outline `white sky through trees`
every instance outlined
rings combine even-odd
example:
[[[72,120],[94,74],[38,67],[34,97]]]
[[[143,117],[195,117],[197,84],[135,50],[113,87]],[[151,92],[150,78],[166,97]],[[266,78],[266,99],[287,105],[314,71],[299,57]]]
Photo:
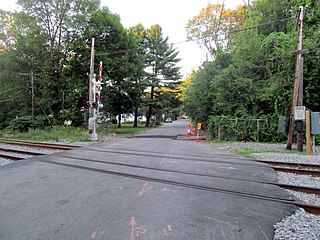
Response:
[[[164,35],[169,37],[169,43],[174,43],[175,48],[176,48],[180,51],[179,58],[181,58],[180,66],[182,67],[181,72],[183,76],[191,72],[192,68],[197,68],[205,60],[206,56],[205,51],[201,50],[194,42],[186,42],[186,34],[185,27],[188,20],[194,16],[199,14],[201,9],[207,6],[208,3],[222,3],[224,0],[101,0],[102,6],[108,6],[111,12],[116,13],[120,15],[122,24],[127,28],[135,25],[141,23],[147,28],[154,24],[158,24],[162,27]],[[15,11],[17,7],[14,0],[0,0],[0,9]],[[230,8],[235,9],[237,5],[243,4],[243,0],[225,0],[226,8]]]

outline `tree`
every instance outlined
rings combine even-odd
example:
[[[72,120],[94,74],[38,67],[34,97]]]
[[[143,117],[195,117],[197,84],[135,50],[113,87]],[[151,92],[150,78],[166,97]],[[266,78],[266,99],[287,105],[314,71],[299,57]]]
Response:
[[[3,86],[3,89],[7,89],[3,95],[11,101],[5,102],[4,108],[10,109],[10,111],[4,111],[3,121],[7,123],[7,120],[12,119],[13,117],[25,115],[31,115],[31,111],[32,87],[34,90],[34,97],[37,101],[41,96],[42,83],[39,77],[34,77],[34,82],[29,81],[33,75],[39,75],[41,72],[41,64],[46,61],[46,57],[43,53],[46,48],[46,37],[41,33],[41,29],[37,25],[35,19],[22,12],[20,13],[15,13],[11,15],[14,24],[10,24],[6,31],[8,41],[6,45],[5,53],[1,56],[3,63],[3,67],[0,76],[0,81]],[[36,105],[33,110],[37,111]],[[21,74],[26,75],[28,76],[21,76]]]
[[[220,74],[223,69],[227,68],[231,63],[231,58],[230,54],[219,51],[215,61],[211,61],[204,63],[202,67],[195,73],[193,74],[191,84],[187,88],[185,92],[186,97],[183,103],[183,109],[187,114],[195,122],[201,122],[205,124],[210,116],[210,115],[215,114],[222,114],[214,111],[219,103],[217,102],[218,98],[219,100],[217,90],[212,85],[212,80]],[[228,79],[225,80],[228,81]]]
[[[242,24],[244,17],[245,10],[244,7],[240,6],[235,10],[225,9],[224,5],[218,4],[210,4],[205,8],[200,11],[199,15],[195,16],[189,20],[186,26],[187,34],[187,39],[190,41],[196,41],[200,46],[205,48],[209,53],[214,60],[217,51],[224,49],[229,49],[232,38],[231,32],[236,30],[240,28]]]
[[[35,0],[18,0],[17,2],[27,14],[35,19],[38,25],[42,29],[42,33],[46,35],[48,43],[48,54],[51,60],[47,62],[43,74],[47,80],[45,99],[52,99],[46,103],[46,104],[51,112],[56,113],[65,108],[65,102],[66,88],[67,84],[65,80],[62,76],[63,66],[68,54],[70,42],[78,35],[82,33],[86,26],[92,12],[98,9],[100,2],[99,0],[92,0],[88,1],[78,0],[51,0],[47,1]]]
[[[181,84],[178,85],[179,92],[177,96],[178,99],[183,102],[187,97],[188,89],[192,82],[196,74],[196,70],[195,69],[191,69],[193,70],[189,73],[187,75],[183,80]]]
[[[134,111],[134,120],[133,127],[138,127],[138,119],[139,107],[141,107],[143,94],[144,90],[147,86],[147,82],[146,79],[147,73],[145,70],[147,64],[146,45],[147,44],[146,37],[146,30],[143,25],[140,23],[128,29],[136,44],[135,48],[131,49],[131,54],[135,54],[136,62],[135,67],[133,73],[133,80],[134,84],[131,98],[133,103]]]
[[[139,41],[133,33],[125,29],[121,23],[120,18],[117,14],[113,14],[105,7],[93,14],[93,15],[85,37],[89,38],[95,35],[95,54],[96,66],[99,61],[103,61],[104,68],[103,72],[104,78],[107,78],[112,84],[107,87],[105,86],[102,92],[102,98],[108,111],[115,115],[119,115],[118,123],[118,127],[121,127],[121,114],[133,111],[133,110],[139,103],[140,92],[143,91],[140,85],[140,80],[143,76],[144,72],[144,54],[139,45]]]
[[[168,37],[164,38],[163,35],[161,25],[156,24],[147,29],[147,53],[148,71],[150,75],[148,80],[150,89],[150,97],[147,103],[148,107],[148,110],[146,118],[146,126],[150,126],[150,120],[152,116],[152,111],[156,104],[155,93],[155,89],[163,86],[167,86],[169,87],[173,85],[180,79],[179,68],[176,64],[181,60],[177,57],[178,53],[168,42]]]

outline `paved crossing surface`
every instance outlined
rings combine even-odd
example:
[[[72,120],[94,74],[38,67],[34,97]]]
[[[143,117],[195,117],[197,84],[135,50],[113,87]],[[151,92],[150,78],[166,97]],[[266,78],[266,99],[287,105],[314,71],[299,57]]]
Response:
[[[273,201],[274,198],[290,200],[290,196],[283,190],[276,186],[260,183],[262,181],[275,181],[275,172],[264,164],[255,162],[232,154],[218,151],[201,142],[176,140],[177,135],[186,134],[187,120],[180,120],[138,135],[134,138],[126,139],[113,143],[96,143],[80,149],[46,156],[42,156],[8,165],[0,168],[0,239],[10,240],[37,239],[65,239],[150,240],[175,239],[206,240],[273,239],[273,226],[285,216],[292,213],[294,206]],[[271,198],[263,200],[258,196]],[[251,194],[251,198],[242,194]]]

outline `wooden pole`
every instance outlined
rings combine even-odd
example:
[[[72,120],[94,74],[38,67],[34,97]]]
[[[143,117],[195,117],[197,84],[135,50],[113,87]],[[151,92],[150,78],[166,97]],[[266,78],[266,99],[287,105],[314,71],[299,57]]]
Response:
[[[303,8],[301,5],[300,10],[299,21],[297,50],[296,67],[295,78],[294,91],[292,104],[291,113],[291,117],[290,121],[289,130],[287,141],[287,145],[286,149],[290,150],[292,149],[293,139],[293,135],[295,122],[294,115],[295,107],[296,107],[298,103],[298,99],[301,103],[302,101],[301,95],[299,100],[299,86],[303,85],[299,82],[302,80],[301,77],[301,66],[302,62],[301,59],[302,53],[303,23],[304,13]],[[300,88],[300,94],[302,90]]]
[[[311,128],[310,123],[311,125],[310,118],[310,110],[306,110],[306,150],[307,154],[311,154],[312,152],[311,133]]]

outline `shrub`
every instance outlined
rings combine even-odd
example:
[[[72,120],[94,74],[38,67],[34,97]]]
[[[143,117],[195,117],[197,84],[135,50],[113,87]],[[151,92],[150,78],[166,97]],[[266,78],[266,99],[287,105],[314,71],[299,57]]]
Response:
[[[30,116],[24,116],[16,118],[9,122],[9,124],[7,128],[7,130],[15,132],[26,132],[30,129],[34,127],[34,122],[33,124],[32,117]]]
[[[248,141],[254,141],[258,140],[261,142],[278,142],[285,141],[286,137],[285,135],[277,133],[278,116],[274,115],[268,115],[256,117],[252,116],[245,116],[241,118],[237,118],[230,116],[225,116],[210,116],[208,126],[209,133],[212,138],[220,138],[220,140]]]

